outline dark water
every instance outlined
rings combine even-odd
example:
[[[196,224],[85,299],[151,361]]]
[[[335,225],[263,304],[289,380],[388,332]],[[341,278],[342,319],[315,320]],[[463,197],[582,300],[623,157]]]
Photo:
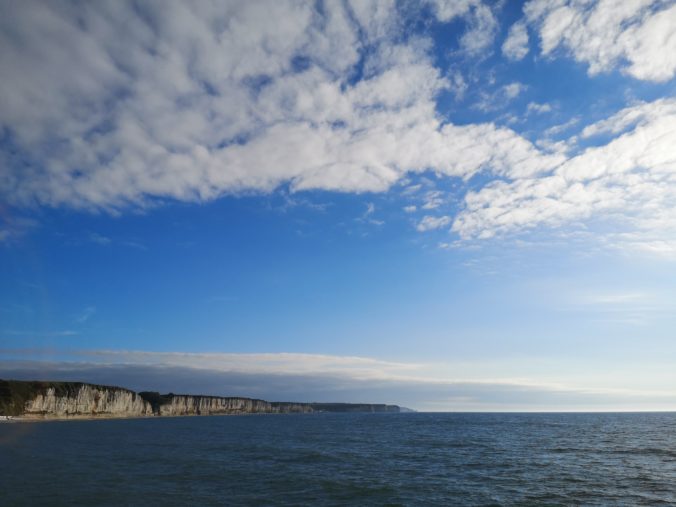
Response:
[[[0,505],[113,505],[196,505],[676,505],[676,414],[351,414],[277,415],[57,422],[29,424],[0,424]]]

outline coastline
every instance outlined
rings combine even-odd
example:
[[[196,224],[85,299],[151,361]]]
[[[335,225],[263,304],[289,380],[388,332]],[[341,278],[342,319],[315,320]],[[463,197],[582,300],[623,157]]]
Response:
[[[100,420],[123,419],[147,419],[157,417],[153,415],[143,416],[145,415],[134,415],[98,414],[91,415],[85,414],[72,414],[74,415],[63,416],[59,415],[51,416],[34,416],[30,415],[26,416],[0,416],[5,418],[0,418],[0,424],[29,423],[52,422],[60,421],[83,420]]]
[[[398,413],[403,410],[397,405],[361,403],[293,402],[286,401],[276,402],[244,397],[180,394],[146,391],[136,392],[122,387],[91,384],[80,382],[30,381],[0,380],[0,422],[9,423],[72,420],[121,419],[137,418],[224,415],[237,415],[344,412],[381,413]]]
[[[180,418],[203,417],[244,417],[267,416],[308,415],[313,415],[331,413],[357,413],[355,412],[328,412],[316,411],[314,412],[263,412],[249,413],[245,412],[235,413],[186,414],[176,415],[127,415],[105,414],[76,414],[64,416],[60,415],[48,416],[0,416],[0,424],[35,423],[57,422],[64,421],[82,421],[138,419],[167,419]],[[416,411],[411,410],[403,413],[413,413]],[[376,412],[359,412],[362,413],[378,413]]]
[[[205,417],[260,416],[271,415],[275,416],[317,414],[328,412],[281,412],[251,413],[241,412],[239,413],[220,413],[198,414],[162,415],[128,415],[106,414],[83,414],[61,415],[37,416],[32,415],[26,416],[0,416],[0,424],[29,423],[55,422],[64,421],[84,421],[107,420],[134,419],[167,419],[178,418]]]

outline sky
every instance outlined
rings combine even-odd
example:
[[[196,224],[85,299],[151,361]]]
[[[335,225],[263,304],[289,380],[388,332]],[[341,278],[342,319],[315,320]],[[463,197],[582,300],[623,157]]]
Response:
[[[2,1],[0,7],[0,378],[81,380],[147,390],[257,397],[271,400],[381,402],[434,411],[549,411],[676,410],[676,2],[667,0],[386,1],[126,2]]]

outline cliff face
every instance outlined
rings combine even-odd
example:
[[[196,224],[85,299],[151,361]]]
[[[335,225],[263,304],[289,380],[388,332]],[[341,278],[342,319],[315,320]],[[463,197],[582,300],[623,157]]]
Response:
[[[133,391],[117,387],[71,382],[28,382],[0,380],[0,415],[19,416],[34,418],[59,418],[93,416],[130,417],[152,415],[152,406]]]
[[[220,414],[267,413],[288,413],[292,412],[305,413],[314,412],[309,404],[273,403],[262,400],[236,397],[217,397],[205,396],[171,395],[159,405],[159,415],[197,415]]]
[[[396,405],[376,404],[344,403],[312,403],[310,404],[314,411],[323,412],[367,412],[380,413],[384,412],[391,413],[400,413],[400,407]]]
[[[281,413],[344,412],[399,412],[399,407],[395,405],[369,404],[268,402],[263,400],[239,397],[227,397],[162,394],[155,392],[145,392],[137,393],[123,388],[72,382],[29,382],[0,380],[0,415],[33,418],[117,417],[170,416],[230,414]]]
[[[314,411],[310,404],[281,402],[273,403],[262,400],[239,397],[228,397],[177,395],[172,394],[164,395],[154,392],[145,392],[137,393],[123,388],[71,382],[29,382],[0,380],[0,415],[17,416],[29,418],[110,417],[174,416],[197,415],[271,413],[309,413]]]
[[[134,392],[119,388],[108,388],[83,384],[74,392],[58,395],[55,387],[50,387],[25,403],[24,410],[25,415],[53,416],[57,417],[99,415],[122,416],[147,416],[153,414],[151,405]]]

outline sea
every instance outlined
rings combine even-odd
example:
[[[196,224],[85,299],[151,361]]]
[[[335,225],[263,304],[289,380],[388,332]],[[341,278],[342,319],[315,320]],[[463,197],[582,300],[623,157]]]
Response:
[[[676,413],[568,414],[486,414],[468,413],[334,414],[306,414],[188,417],[0,424],[0,506],[174,506],[421,505],[676,505]]]

